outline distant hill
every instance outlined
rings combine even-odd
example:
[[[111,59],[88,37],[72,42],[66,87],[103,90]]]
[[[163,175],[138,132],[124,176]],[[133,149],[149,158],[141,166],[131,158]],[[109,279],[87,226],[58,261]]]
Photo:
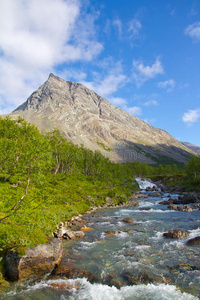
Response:
[[[180,142],[189,149],[193,151],[199,155],[200,155],[200,147],[187,142]]]
[[[91,90],[78,83],[64,80],[50,73],[48,80],[37,90],[20,106],[14,112],[10,114],[11,119],[20,116],[24,118],[29,122],[34,124],[41,130],[49,131],[54,128],[59,129],[62,134],[69,140],[76,144],[82,144],[86,147],[92,150],[98,150],[105,156],[113,161],[122,163],[128,161],[132,162],[136,160],[150,164],[159,163],[187,162],[194,153],[165,131],[154,127],[134,116],[126,112],[115,106]]]

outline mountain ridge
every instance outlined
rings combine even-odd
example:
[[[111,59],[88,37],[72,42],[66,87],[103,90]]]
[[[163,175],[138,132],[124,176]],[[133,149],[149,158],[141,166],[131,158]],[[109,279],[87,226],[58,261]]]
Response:
[[[40,130],[49,131],[55,128],[60,130],[66,139],[78,144],[82,144],[86,147],[92,150],[98,150],[105,156],[109,158],[113,161],[122,163],[128,161],[138,160],[150,164],[156,163],[161,161],[163,156],[166,160],[186,163],[190,157],[194,153],[171,136],[164,130],[158,129],[110,103],[105,99],[83,85],[79,83],[64,80],[51,73],[47,81],[31,94],[25,102],[17,108],[10,114],[11,118],[22,117],[29,122],[35,124]]]
[[[191,150],[199,155],[200,155],[200,147],[191,143],[187,142],[181,142],[182,144]]]

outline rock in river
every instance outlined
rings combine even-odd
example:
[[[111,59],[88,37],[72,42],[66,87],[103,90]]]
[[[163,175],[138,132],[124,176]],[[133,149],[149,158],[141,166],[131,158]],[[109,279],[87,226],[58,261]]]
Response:
[[[193,246],[200,246],[200,236],[197,236],[197,237],[190,239],[187,241],[186,245]]]
[[[167,238],[172,238],[176,239],[185,238],[189,236],[189,235],[190,234],[185,231],[180,229],[174,229],[171,231],[163,233],[163,236]]]
[[[35,275],[43,274],[51,272],[60,261],[62,256],[63,249],[61,240],[53,238],[49,244],[43,244],[34,246],[36,247],[31,247],[26,250],[25,256],[20,256],[17,252],[11,251],[7,253],[5,260],[6,274],[9,280],[13,281],[24,278],[28,278]]]
[[[122,221],[126,223],[134,223],[135,222],[132,218],[128,217],[127,217],[122,220]]]

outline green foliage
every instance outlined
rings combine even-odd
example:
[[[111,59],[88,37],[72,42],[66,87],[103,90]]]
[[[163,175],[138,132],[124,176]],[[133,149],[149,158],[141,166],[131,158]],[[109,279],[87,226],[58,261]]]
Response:
[[[200,177],[200,156],[196,157],[191,158],[187,165],[185,166],[185,170],[188,177],[189,178],[193,180],[194,179],[199,179]]]
[[[176,165],[172,166],[161,166],[155,167],[136,161],[131,163],[121,164],[112,163],[109,159],[104,157],[99,151],[92,151],[67,141],[58,130],[42,135],[35,126],[29,124],[19,117],[17,120],[4,119],[0,119],[0,189],[1,193],[0,204],[0,246],[3,252],[14,249],[23,254],[27,248],[38,243],[46,243],[59,222],[70,219],[75,215],[84,212],[94,205],[104,205],[106,197],[111,197],[116,205],[127,201],[133,190],[138,189],[137,185],[133,183],[135,177],[153,176],[161,174],[172,175],[180,171]],[[99,145],[104,148],[105,145]]]

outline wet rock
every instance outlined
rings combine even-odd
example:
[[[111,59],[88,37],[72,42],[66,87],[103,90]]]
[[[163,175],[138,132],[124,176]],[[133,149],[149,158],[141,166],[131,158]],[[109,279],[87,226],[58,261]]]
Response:
[[[135,199],[142,198],[148,198],[148,195],[140,192],[134,192],[130,198],[129,199],[130,201]]]
[[[57,291],[62,292],[66,292],[66,290],[69,290],[74,289],[78,290],[82,287],[81,286],[80,282],[76,281],[70,282],[66,280],[67,281],[61,281],[63,282],[57,281],[51,282],[50,285],[52,288],[56,288]]]
[[[118,279],[117,281],[116,275],[111,274],[107,274],[109,275],[106,275],[102,283],[112,287],[113,286],[114,286],[119,289],[122,285],[120,281]]]
[[[171,204],[167,207],[172,210],[177,210],[177,205],[175,204]]]
[[[122,220],[122,221],[126,223],[134,223],[135,222],[132,218],[128,217],[127,217]]]
[[[62,245],[62,241],[54,238],[49,244],[44,244],[38,245],[34,247],[28,248],[25,256],[21,256],[17,253],[13,251],[8,252],[5,259],[6,275],[9,280],[13,281],[24,278],[28,278],[40,274],[45,274],[51,272],[60,261],[62,256],[63,249]]]
[[[57,227],[57,228],[56,232],[53,233],[55,238],[62,239],[70,239],[83,238],[85,235],[86,234],[82,231],[72,231],[69,227],[69,222],[65,222],[64,225],[61,221],[60,223]],[[80,217],[74,217],[70,223],[70,227],[72,224],[74,225],[78,223],[82,229],[83,228],[84,228],[86,222],[79,222]]]
[[[120,275],[121,279],[122,277],[123,283],[124,281],[126,285],[131,285],[136,284],[132,274],[128,271],[123,271]]]
[[[149,196],[154,197],[160,197],[161,195],[161,193],[159,192],[153,192],[149,193]]]
[[[128,207],[134,207],[139,206],[139,202],[134,200],[135,199],[130,198],[128,202],[127,202],[125,206]]]
[[[152,209],[152,207],[142,207],[144,208],[140,208],[139,210],[144,211],[148,211]]]
[[[180,229],[174,229],[171,231],[163,233],[163,236],[167,238],[172,238],[176,239],[185,238],[189,236],[189,235],[190,234],[185,231]]]
[[[94,274],[90,271],[87,271],[82,269],[78,269],[74,268],[74,262],[66,262],[66,264],[62,264],[56,267],[53,273],[52,274],[66,277],[69,279],[83,278],[87,278],[90,283],[92,283],[99,282],[99,278]]]
[[[154,281],[152,277],[151,279],[148,274],[144,273],[141,273],[139,274],[135,277],[133,279],[133,284],[145,284],[152,283]]]
[[[180,211],[191,212],[194,210],[188,205],[180,205],[179,207],[178,205],[178,210]]]
[[[86,222],[84,222],[86,221],[82,219],[82,215],[78,215],[80,216],[76,216],[72,217],[72,218],[70,222],[73,226],[80,227],[80,228],[84,226]]]
[[[181,197],[179,197],[179,199],[182,204],[186,204],[195,203],[199,201],[200,199],[199,194],[195,192],[186,192],[188,193],[183,193],[185,194]]]
[[[186,245],[193,246],[200,246],[200,236],[197,236],[197,237],[190,239],[187,241]]]
[[[163,205],[167,205],[174,204],[172,203],[168,200],[164,200],[158,203],[159,204]]]
[[[85,235],[86,234],[82,231],[76,231],[66,230],[64,234],[63,233],[63,238],[66,239],[76,239],[83,238]]]
[[[200,209],[200,204],[194,204],[194,208],[196,209]]]
[[[108,236],[110,236],[118,234],[120,232],[113,230],[107,230],[106,232],[105,230],[105,235]]]

